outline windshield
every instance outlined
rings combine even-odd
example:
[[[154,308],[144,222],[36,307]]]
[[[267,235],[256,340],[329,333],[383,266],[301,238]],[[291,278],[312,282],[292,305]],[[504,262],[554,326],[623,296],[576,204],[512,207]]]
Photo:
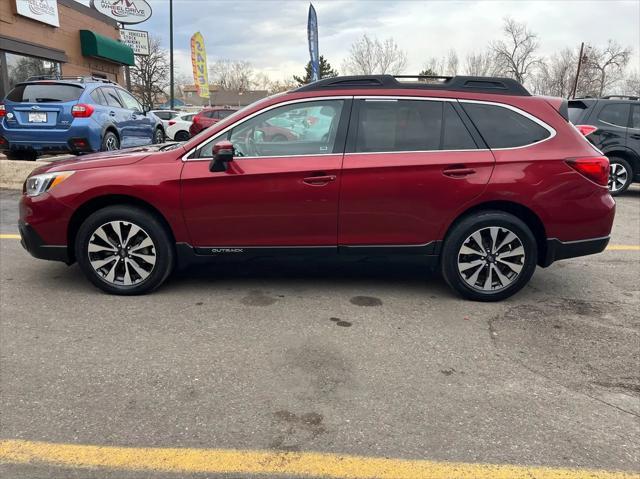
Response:
[[[46,83],[38,83],[36,84],[21,84],[16,86],[7,96],[7,100],[14,102],[36,103],[47,102],[65,102],[77,100],[83,92],[84,88],[80,86],[68,84]]]

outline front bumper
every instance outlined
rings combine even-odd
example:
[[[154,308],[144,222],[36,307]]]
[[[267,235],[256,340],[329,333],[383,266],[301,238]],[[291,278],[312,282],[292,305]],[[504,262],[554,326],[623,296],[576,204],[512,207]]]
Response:
[[[564,242],[554,238],[547,239],[546,250],[546,254],[539,265],[545,267],[551,265],[554,261],[599,253],[604,251],[610,240],[609,236],[606,237]]]
[[[46,245],[41,238],[30,225],[20,220],[19,225],[19,230],[21,238],[21,244],[34,258],[56,261],[61,261],[69,264],[71,263],[66,245]]]

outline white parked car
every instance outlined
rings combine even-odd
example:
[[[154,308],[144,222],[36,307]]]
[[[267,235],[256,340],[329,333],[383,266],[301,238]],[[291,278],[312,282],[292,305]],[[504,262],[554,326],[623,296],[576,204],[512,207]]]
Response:
[[[189,129],[191,125],[192,120],[196,113],[193,112],[189,113],[181,113],[169,121],[168,121],[166,129],[166,135],[168,139],[178,141],[187,141],[190,137]]]
[[[157,117],[161,119],[165,132],[166,132],[169,125],[169,121],[177,116],[181,112],[174,110],[169,110],[164,109],[160,110],[151,110],[151,113],[155,114]]]

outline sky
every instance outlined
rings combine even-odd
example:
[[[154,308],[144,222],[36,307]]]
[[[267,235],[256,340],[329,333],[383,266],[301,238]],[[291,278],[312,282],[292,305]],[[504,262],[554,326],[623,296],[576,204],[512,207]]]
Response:
[[[517,0],[505,1],[483,0],[313,0],[318,19],[320,53],[339,71],[343,60],[348,54],[350,45],[364,34],[383,40],[391,36],[408,55],[407,74],[418,73],[431,57],[442,57],[451,49],[457,50],[462,65],[465,55],[483,50],[490,41],[499,38],[504,17],[509,16],[520,22],[525,22],[539,37],[541,55],[550,55],[566,47],[579,48],[581,41],[603,46],[610,38],[634,49],[630,68],[640,70],[640,0]],[[174,55],[175,69],[178,74],[190,74],[190,36],[199,30],[205,38],[209,65],[217,59],[225,58],[250,62],[255,69],[266,74],[273,80],[282,80],[294,74],[301,75],[309,56],[306,35],[306,27],[309,2],[305,0],[174,0]],[[169,47],[169,0],[147,0],[152,6],[153,14],[150,20],[129,28],[145,30],[160,38],[164,47]],[[88,5],[90,0],[77,0]]]

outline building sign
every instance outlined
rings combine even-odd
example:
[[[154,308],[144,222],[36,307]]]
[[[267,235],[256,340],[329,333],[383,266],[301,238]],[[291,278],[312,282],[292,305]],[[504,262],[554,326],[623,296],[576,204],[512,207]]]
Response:
[[[16,0],[16,8],[17,14],[54,26],[59,27],[59,21],[57,0]]]
[[[148,32],[144,31],[120,29],[120,37],[122,42],[132,48],[135,55],[143,55],[145,56],[150,54],[150,50]]]
[[[91,0],[91,7],[103,14],[123,24],[135,24],[143,22],[149,19],[153,13],[150,4],[145,0]]]
[[[198,95],[202,98],[209,98],[209,90],[207,64],[206,52],[203,37],[200,32],[196,32],[191,39],[191,49],[193,73],[194,81]]]

